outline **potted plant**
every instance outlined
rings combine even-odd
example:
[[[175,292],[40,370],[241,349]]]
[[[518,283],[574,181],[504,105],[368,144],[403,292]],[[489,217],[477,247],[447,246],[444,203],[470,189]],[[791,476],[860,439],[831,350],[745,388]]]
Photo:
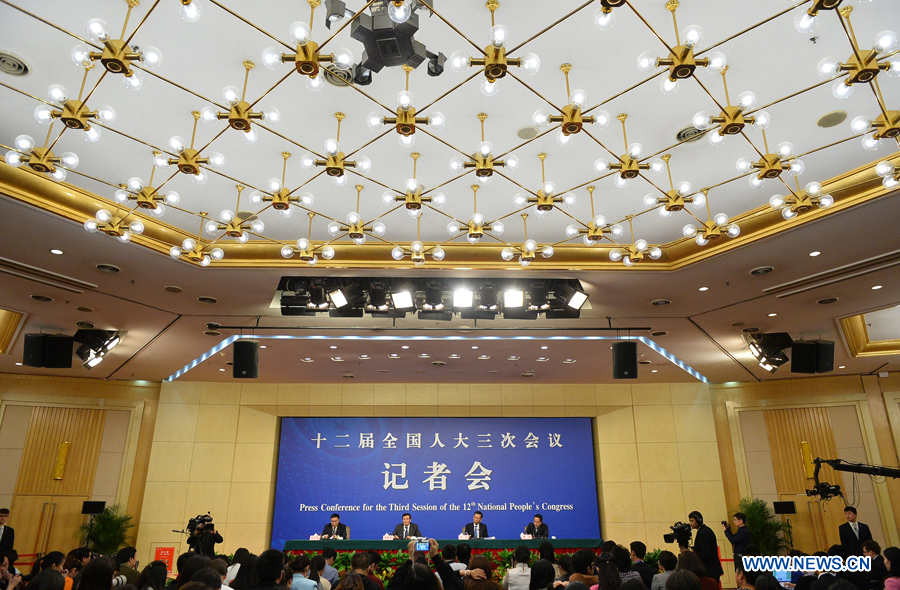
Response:
[[[90,521],[79,526],[73,536],[80,540],[80,544],[102,555],[110,555],[116,553],[119,549],[128,544],[130,538],[129,531],[134,527],[132,515],[126,515],[124,506],[116,504],[106,508],[104,512],[93,517]]]
[[[746,525],[750,533],[751,543],[757,546],[763,556],[786,554],[790,548],[788,537],[791,532],[791,525],[780,520],[766,501],[758,498],[742,498],[735,512],[743,512],[747,516]]]

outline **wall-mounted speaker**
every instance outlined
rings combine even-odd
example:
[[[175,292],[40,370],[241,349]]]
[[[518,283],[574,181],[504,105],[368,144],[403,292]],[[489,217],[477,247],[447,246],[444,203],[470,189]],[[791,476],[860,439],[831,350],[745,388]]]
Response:
[[[26,334],[24,341],[23,365],[32,367],[45,368],[71,368],[73,352],[73,336],[45,334]]]
[[[834,354],[834,341],[811,340],[813,341],[795,341],[791,348],[791,372],[808,374],[832,372],[833,368]]]
[[[255,340],[246,340],[242,339],[237,341],[233,344],[233,378],[237,379],[242,378],[249,378],[253,379],[258,378],[258,366],[259,342]]]
[[[638,375],[637,346],[637,342],[628,341],[623,342],[614,342],[612,346],[613,348],[613,379],[636,379]]]

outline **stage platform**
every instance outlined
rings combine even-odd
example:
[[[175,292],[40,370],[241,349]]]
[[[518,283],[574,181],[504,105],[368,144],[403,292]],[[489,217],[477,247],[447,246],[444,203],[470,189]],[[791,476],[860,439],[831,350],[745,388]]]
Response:
[[[555,550],[587,548],[594,549],[598,548],[603,544],[603,539],[533,539],[529,540],[515,539],[471,539],[467,540],[451,539],[436,539],[440,548],[448,544],[468,543],[475,550],[513,549],[521,545],[534,549],[538,548],[541,542],[546,540],[553,544]],[[332,540],[291,540],[286,542],[283,549],[286,552],[318,552],[331,547],[337,551],[361,551],[366,550],[389,551],[399,551],[407,549],[408,541],[398,540]]]

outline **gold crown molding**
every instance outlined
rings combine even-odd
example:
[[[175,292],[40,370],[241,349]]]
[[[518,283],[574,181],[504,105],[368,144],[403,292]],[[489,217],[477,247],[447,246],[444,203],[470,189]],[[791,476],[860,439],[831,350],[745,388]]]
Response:
[[[641,263],[629,268],[608,258],[609,251],[617,246],[613,244],[589,247],[578,244],[555,244],[555,255],[550,259],[537,258],[527,269],[501,260],[500,252],[508,244],[501,242],[471,245],[463,242],[440,244],[447,254],[442,262],[429,260],[425,269],[446,269],[505,270],[525,272],[544,271],[601,270],[630,271],[639,270],[663,272],[673,271],[749,245],[780,233],[885,196],[892,193],[883,187],[872,162],[823,182],[823,192],[835,196],[835,204],[827,209],[817,209],[785,221],[779,211],[763,206],[744,213],[730,220],[741,225],[741,236],[702,247],[689,238],[683,238],[661,245],[664,257],[651,263]],[[99,208],[116,209],[116,202],[66,183],[59,183],[24,168],[14,168],[4,163],[0,168],[0,194],[81,224],[93,217]],[[392,260],[391,251],[395,244],[388,242],[370,242],[362,246],[344,242],[332,242],[336,257],[331,260],[319,260],[318,269],[388,269],[409,270],[413,268],[408,261]],[[215,244],[225,252],[225,258],[213,264],[219,268],[284,268],[309,267],[299,259],[283,259],[279,249],[293,242],[259,241],[242,244],[222,241]],[[133,235],[132,242],[167,256],[170,247],[197,236],[137,211],[131,215],[145,224],[143,235]],[[900,151],[887,158],[900,165]],[[438,244],[426,242],[426,249]]]
[[[890,340],[870,341],[868,333],[864,313],[840,319],[840,324],[846,341],[853,357],[866,357],[892,355],[900,354],[900,340]]]

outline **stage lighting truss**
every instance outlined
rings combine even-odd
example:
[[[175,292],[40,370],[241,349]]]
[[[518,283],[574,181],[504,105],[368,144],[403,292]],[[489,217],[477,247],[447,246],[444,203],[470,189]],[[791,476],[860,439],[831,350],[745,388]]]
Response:
[[[700,111],[695,114],[692,120],[693,126],[702,131],[716,130],[707,134],[709,143],[714,146],[722,146],[729,135],[739,135],[747,124],[753,125],[755,129],[764,130],[770,122],[770,118],[767,113],[761,111],[758,117],[745,114],[755,109],[757,102],[757,98],[755,93],[751,91],[742,92],[738,98],[738,104],[734,106],[731,105],[726,76],[729,66],[725,66],[721,71],[726,101],[726,106],[722,106],[710,92],[710,96],[721,110],[718,116],[713,116],[705,111]]]
[[[254,104],[249,104],[246,100],[247,85],[250,71],[255,66],[252,61],[246,60],[242,62],[245,69],[245,76],[243,87],[240,91],[235,86],[226,86],[222,91],[222,100],[229,108],[229,112],[221,112],[213,107],[204,107],[200,112],[200,120],[208,125],[213,126],[221,120],[227,120],[231,128],[243,132],[241,139],[250,144],[256,143],[258,139],[258,134],[252,126],[252,121],[264,121],[271,125],[277,124],[281,118],[281,113],[276,107],[270,106],[258,111],[252,111]]]
[[[238,243],[243,244],[247,243],[251,234],[259,236],[265,229],[265,224],[252,212],[240,210],[241,194],[245,187],[239,184],[236,185],[237,193],[237,199],[235,212],[227,209],[220,212],[218,220],[209,220],[204,226],[207,234],[214,235],[225,232],[216,238],[214,242],[226,236],[232,238]]]
[[[767,112],[757,110],[753,127],[761,131],[765,152],[757,162],[748,157],[741,157],[736,162],[736,170],[742,174],[749,174],[748,181],[752,188],[761,188],[768,179],[779,178],[782,173],[795,177],[801,174],[805,169],[805,165],[802,160],[794,156],[794,147],[789,141],[782,142],[777,145],[774,153],[770,153],[765,129],[769,126],[770,118]]]
[[[220,170],[224,165],[225,161],[224,156],[216,152],[211,152],[204,158],[200,154],[205,148],[198,150],[194,148],[196,136],[197,125],[202,113],[198,111],[191,111],[194,121],[190,145],[186,144],[185,140],[179,136],[174,136],[169,139],[168,147],[179,156],[175,158],[155,158],[155,165],[162,171],[167,170],[169,165],[176,165],[179,172],[193,176],[191,180],[196,184],[201,185],[207,181],[208,177],[206,171],[202,169],[200,165],[207,165],[214,170]]]
[[[773,209],[780,210],[784,220],[790,220],[795,218],[800,214],[805,213],[816,207],[823,209],[831,207],[834,203],[834,198],[829,194],[823,194],[823,186],[817,182],[808,182],[802,191],[799,186],[799,179],[795,176],[796,192],[786,185],[791,194],[786,196],[775,194],[769,200],[769,204]]]
[[[617,158],[617,162],[611,163],[607,158],[599,158],[594,163],[594,171],[602,175],[610,171],[619,172],[614,184],[619,188],[624,188],[628,186],[631,179],[638,177],[643,170],[655,175],[661,173],[665,165],[661,158],[653,158],[643,164],[644,150],[642,144],[636,142],[629,144],[627,138],[627,134],[625,122],[628,117],[628,113],[621,113],[616,117],[622,124],[625,152],[622,156],[618,156],[609,150],[611,155]]]
[[[181,246],[172,246],[169,251],[169,256],[176,260],[183,260],[197,264],[202,267],[206,267],[210,265],[213,259],[218,261],[224,259],[224,252],[221,248],[215,247],[211,247],[221,238],[217,238],[210,242],[206,242],[200,237],[205,225],[207,225],[206,229],[209,230],[207,223],[207,212],[199,212],[201,219],[201,224],[196,238],[187,238],[183,241]],[[238,185],[239,191],[243,188]],[[213,220],[208,223],[215,223]]]
[[[675,36],[680,39],[680,44],[673,47],[668,45],[661,35],[656,34],[670,52],[667,58],[661,58],[651,51],[644,52],[638,58],[638,66],[644,73],[655,73],[659,67],[667,67],[669,71],[668,76],[660,80],[660,89],[665,94],[674,94],[678,89],[681,80],[694,76],[696,67],[700,66],[715,74],[721,73],[727,64],[725,55],[716,51],[709,53],[707,57],[701,58],[695,57],[694,52],[702,46],[703,36],[703,29],[697,25],[688,26],[679,34],[676,14],[676,10],[679,5],[678,0],[668,0],[664,6],[671,12],[675,29]]]
[[[445,258],[445,252],[440,245],[430,246],[426,246],[420,239],[421,215],[416,216],[417,222],[417,239],[411,243],[409,248],[405,248],[399,245],[394,247],[391,252],[392,258],[397,261],[403,260],[406,256],[410,257],[415,266],[422,266],[425,262],[425,255],[429,253],[434,260],[440,262]]]
[[[686,224],[683,228],[682,232],[685,238],[694,238],[696,243],[700,246],[706,246],[711,240],[715,240],[722,236],[726,236],[730,238],[736,238],[740,233],[740,227],[735,223],[729,223],[729,217],[724,213],[719,213],[714,216],[711,215],[708,194],[708,189],[702,189],[700,194],[693,196],[694,203],[700,202],[705,204],[708,219],[705,222],[691,214],[694,219],[701,224],[699,228],[692,224]]]
[[[128,218],[134,215],[135,209],[123,212],[117,204],[114,214],[107,209],[103,208],[97,211],[95,217],[87,220],[84,224],[84,229],[90,233],[96,233],[101,232],[111,237],[115,238],[122,243],[127,243],[131,241],[133,235],[138,235],[142,234],[145,228],[143,223],[138,219],[128,222]]]
[[[538,250],[543,258],[551,258],[554,253],[554,249],[552,245],[547,245],[541,246],[534,240],[528,238],[527,227],[527,223],[528,213],[522,213],[521,216],[523,220],[525,239],[521,246],[512,246],[505,248],[501,251],[501,256],[504,261],[509,261],[518,255],[518,262],[523,267],[529,266],[534,260]]]
[[[366,236],[370,235],[378,240],[383,241],[382,237],[386,229],[384,224],[376,220],[383,216],[383,215],[377,217],[367,222],[363,220],[361,216],[358,212],[360,209],[360,196],[364,186],[362,185],[356,185],[357,197],[356,210],[347,214],[346,219],[346,224],[342,224],[336,221],[331,222],[327,227],[328,234],[335,240],[339,239],[345,234],[353,240],[356,245],[363,245],[366,241]]]
[[[399,203],[403,203],[410,217],[419,218],[423,212],[423,204],[428,204],[435,208],[441,208],[446,202],[446,196],[441,192],[435,192],[430,195],[423,195],[424,187],[416,178],[417,170],[417,161],[420,156],[419,152],[412,152],[410,155],[413,160],[413,177],[407,180],[405,184],[405,192],[401,195],[390,189],[383,193],[382,200],[386,206],[392,207]]]
[[[482,186],[489,184],[496,167],[502,167],[512,171],[518,170],[519,164],[519,158],[514,155],[508,155],[505,160],[495,160],[493,154],[493,147],[491,143],[485,140],[485,133],[484,122],[489,116],[484,112],[476,114],[481,124],[481,141],[478,145],[474,154],[469,158],[455,157],[450,160],[450,169],[457,175],[463,174],[466,170],[474,168],[477,182]]]
[[[669,162],[671,158],[670,154],[663,154],[660,159],[665,163],[670,187],[669,191],[663,191],[659,189],[663,196],[658,196],[652,193],[646,195],[643,200],[645,206],[658,209],[659,215],[664,218],[670,217],[673,212],[684,210],[686,204],[690,204],[695,208],[700,209],[705,205],[706,199],[704,194],[691,195],[692,188],[690,183],[686,181],[681,181],[675,185],[673,181]]]
[[[616,262],[620,261],[627,267],[631,267],[647,258],[653,260],[657,260],[662,257],[662,252],[660,248],[655,246],[650,246],[646,240],[642,239],[635,240],[632,220],[632,216],[628,216],[628,220],[632,239],[632,244],[624,246],[620,244],[609,252],[609,257],[611,261]]]
[[[295,248],[287,244],[281,248],[281,254],[284,258],[289,259],[296,255],[301,260],[310,266],[315,266],[318,262],[317,250],[320,253],[323,259],[332,260],[335,254],[334,248],[326,244],[315,245],[312,241],[311,234],[313,219],[316,214],[313,212],[308,212],[309,222],[308,236],[297,240]]]
[[[519,58],[511,58],[506,56],[506,48],[509,38],[509,31],[505,26],[495,24],[495,12],[499,7],[499,0],[487,0],[486,7],[490,10],[492,26],[489,45],[482,51],[483,57],[472,57],[462,50],[455,51],[449,58],[450,66],[453,71],[461,73],[473,66],[482,67],[485,78],[481,86],[482,93],[489,97],[496,95],[498,89],[497,80],[507,75],[509,66],[517,66],[523,74],[530,75],[536,74],[540,67],[540,59],[535,53],[525,53]],[[475,43],[470,41],[474,46],[479,47]]]
[[[106,22],[98,18],[90,19],[87,24],[87,33],[92,43],[102,43],[102,51],[92,51],[87,45],[80,45],[73,48],[71,55],[74,62],[79,65],[99,61],[110,74],[123,74],[123,82],[128,89],[139,90],[144,82],[140,72],[132,69],[132,62],[137,62],[146,69],[154,69],[161,64],[162,54],[157,48],[150,46],[140,48],[129,46],[130,42],[140,25],[125,39],[125,35],[132,9],[139,5],[139,0],[125,0],[128,7],[120,39],[112,39]],[[99,50],[100,46],[94,45]]]
[[[414,69],[405,63],[402,67],[406,75],[406,83],[405,90],[398,93],[396,97],[396,112],[394,117],[382,117],[376,112],[370,113],[367,118],[367,123],[370,129],[377,131],[381,130],[385,125],[394,125],[399,136],[399,142],[402,147],[410,148],[415,142],[415,133],[418,125],[427,125],[432,131],[439,131],[445,126],[446,122],[444,115],[439,112],[434,112],[427,116],[421,117],[416,116],[413,94],[409,90],[409,75]]]
[[[341,123],[345,116],[343,112],[337,112],[333,115],[337,121],[337,132],[336,139],[326,139],[324,146],[325,159],[319,159],[310,152],[301,156],[301,166],[304,170],[312,171],[319,167],[324,167],[326,175],[330,177],[335,186],[341,187],[346,185],[345,168],[354,168],[362,176],[371,170],[371,161],[366,157],[361,157],[354,161],[345,160],[347,156],[340,150],[340,133]]]
[[[77,99],[69,100],[67,90],[61,85],[55,84],[48,87],[47,102],[36,107],[34,111],[34,117],[39,124],[49,124],[58,119],[69,129],[82,131],[82,136],[85,141],[92,142],[99,140],[101,133],[99,128],[90,124],[92,120],[108,124],[114,122],[116,115],[115,109],[107,105],[99,106],[96,111],[91,111],[86,104],[90,94],[82,100],[88,75],[94,63],[83,64],[84,68],[84,73]]]
[[[542,152],[537,155],[541,162],[542,182],[541,188],[536,193],[529,191],[531,195],[524,193],[520,193],[516,194],[513,200],[514,205],[518,208],[526,207],[530,204],[534,204],[537,217],[542,217],[560,205],[570,209],[576,202],[576,196],[571,192],[567,192],[562,195],[557,196],[555,184],[546,180],[545,169],[545,161],[547,154]]]
[[[160,151],[153,151],[154,164],[151,168],[151,174],[149,183],[145,183],[140,177],[132,177],[125,183],[119,185],[120,189],[116,191],[114,198],[117,204],[126,205],[131,201],[135,202],[138,208],[147,210],[147,212],[156,217],[162,217],[165,213],[166,205],[178,205],[181,196],[175,191],[169,191],[165,193],[159,192],[162,188],[174,175],[155,188],[152,186],[157,169],[156,162],[164,157]]]
[[[569,73],[572,68],[571,64],[565,63],[560,66],[560,70],[564,73],[566,82],[566,94],[569,102],[560,111],[561,115],[551,115],[546,109],[539,109],[533,114],[532,121],[535,126],[542,130],[554,123],[560,123],[560,128],[557,134],[557,142],[564,147],[570,144],[573,136],[581,132],[585,123],[594,124],[600,129],[608,127],[610,120],[610,114],[604,110],[596,111],[594,115],[583,115],[582,111],[587,108],[588,94],[583,89],[570,90]]]
[[[314,196],[309,192],[305,191],[295,196],[294,194],[300,187],[292,191],[287,189],[285,185],[287,160],[291,157],[291,152],[282,152],[283,168],[281,179],[271,177],[266,185],[267,191],[256,190],[250,194],[250,203],[256,206],[262,206],[266,203],[284,217],[288,218],[292,216],[293,212],[292,204],[298,205],[306,210],[314,204]]]
[[[486,221],[483,215],[477,212],[477,192],[480,187],[477,183],[471,186],[473,193],[473,199],[474,205],[472,217],[466,222],[455,220],[450,222],[447,226],[448,233],[455,238],[461,235],[466,235],[466,240],[471,244],[477,244],[486,233],[495,238],[503,233],[504,229],[504,224],[498,220],[491,222]]]
[[[832,86],[832,93],[836,98],[845,99],[851,96],[857,83],[874,83],[878,74],[884,72],[891,77],[900,77],[900,60],[887,61],[888,54],[892,54],[898,47],[898,35],[893,31],[885,30],[876,35],[870,50],[861,49],[850,22],[851,6],[845,6],[838,10],[839,19],[852,48],[852,54],[844,63],[833,57],[825,57],[818,63],[818,71],[823,78],[829,79],[847,72],[841,79],[836,80]]]
[[[613,238],[618,238],[624,235],[624,228],[619,224],[608,224],[606,218],[602,215],[596,215],[595,210],[593,196],[595,188],[592,184],[586,187],[589,193],[591,205],[591,220],[587,223],[580,222],[567,226],[566,231],[567,239],[572,239],[582,235],[585,246],[593,246],[600,242],[606,233]]]

